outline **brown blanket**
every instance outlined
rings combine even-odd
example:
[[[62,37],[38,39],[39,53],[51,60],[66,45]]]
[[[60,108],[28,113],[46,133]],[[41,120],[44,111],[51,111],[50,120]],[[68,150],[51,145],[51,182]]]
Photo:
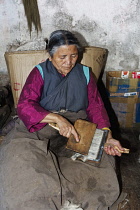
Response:
[[[73,152],[65,148],[67,141],[67,139],[59,135],[58,131],[48,125],[38,132],[29,133],[26,128],[20,120],[17,120],[15,128],[7,135],[0,148],[0,209],[3,210],[60,210],[65,202],[69,201],[80,206],[83,210],[105,210],[112,206],[112,205],[117,199],[119,195],[119,187],[114,164],[114,157],[103,154],[101,162],[98,164],[90,162],[85,163],[78,160],[74,161],[70,158]],[[76,119],[85,119],[86,117],[85,113],[81,112],[77,113],[64,113],[65,117],[69,119],[73,124]]]

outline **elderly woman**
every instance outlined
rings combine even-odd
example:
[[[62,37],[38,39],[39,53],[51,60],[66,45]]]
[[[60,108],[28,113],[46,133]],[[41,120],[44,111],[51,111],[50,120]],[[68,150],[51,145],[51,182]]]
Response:
[[[22,91],[18,104],[17,110],[19,118],[16,123],[15,128],[7,136],[4,142],[1,146],[0,157],[1,161],[0,182],[0,210],[23,210],[27,210],[31,209],[36,210],[40,209],[45,210],[60,210],[67,201],[73,204],[78,205],[80,209],[89,210],[105,210],[112,206],[119,196],[119,187],[115,170],[114,159],[114,155],[121,156],[121,153],[110,146],[104,148],[104,152],[101,161],[97,164],[91,161],[84,162],[77,160],[73,161],[71,158],[73,152],[65,148],[69,136],[73,134],[77,142],[81,141],[73,125],[77,119],[85,119],[98,125],[96,127],[101,129],[105,128],[109,130],[110,123],[105,109],[92,74],[90,70],[77,62],[79,52],[81,48],[77,39],[71,32],[62,30],[52,32],[47,47],[48,52],[50,56],[46,61],[34,67],[27,79]],[[121,151],[123,149],[119,142],[113,138],[110,130],[106,142],[117,146]],[[59,132],[48,125],[53,122],[58,124]]]

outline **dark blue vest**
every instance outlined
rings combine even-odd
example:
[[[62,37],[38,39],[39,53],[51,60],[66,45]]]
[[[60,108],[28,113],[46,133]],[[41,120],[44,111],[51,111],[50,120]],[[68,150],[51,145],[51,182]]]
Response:
[[[83,69],[83,65],[79,64],[76,64],[74,68],[64,77],[59,73],[53,65],[52,62],[47,59],[46,61],[36,66],[40,71],[43,77],[44,81],[44,87],[42,93],[40,104],[43,107],[47,110],[52,111],[59,111],[63,109],[66,110],[70,111],[77,112],[80,110],[86,110],[86,109],[88,105],[87,86],[87,79],[84,73]]]

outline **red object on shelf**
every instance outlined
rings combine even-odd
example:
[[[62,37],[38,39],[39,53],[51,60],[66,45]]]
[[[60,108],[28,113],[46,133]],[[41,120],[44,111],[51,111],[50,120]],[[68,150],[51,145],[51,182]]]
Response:
[[[139,80],[140,76],[140,72],[132,72],[132,78],[138,78]]]

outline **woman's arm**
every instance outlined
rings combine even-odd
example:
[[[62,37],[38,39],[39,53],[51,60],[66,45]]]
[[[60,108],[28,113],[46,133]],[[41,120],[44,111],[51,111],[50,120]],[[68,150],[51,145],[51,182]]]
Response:
[[[62,135],[68,138],[69,138],[71,134],[73,134],[75,138],[76,141],[79,142],[79,137],[73,125],[66,119],[60,115],[55,113],[50,113],[40,122],[43,123],[56,123],[59,129],[60,136],[61,135]]]
[[[29,75],[22,90],[18,103],[17,108],[17,112],[19,117],[24,123],[29,131],[32,132],[39,130],[45,126],[47,124],[45,123],[40,123],[41,120],[44,119],[49,112],[42,108],[39,103],[41,96],[44,82],[40,73],[37,68],[34,68]]]

